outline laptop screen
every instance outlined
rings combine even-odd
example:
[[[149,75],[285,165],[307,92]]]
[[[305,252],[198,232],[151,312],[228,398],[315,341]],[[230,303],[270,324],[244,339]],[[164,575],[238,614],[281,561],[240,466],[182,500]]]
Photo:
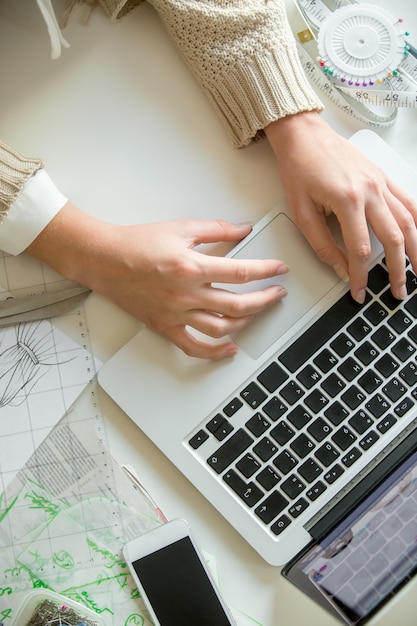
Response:
[[[310,545],[304,553],[285,568],[283,574],[305,593],[346,624],[364,624],[374,613],[409,581],[417,571],[417,451],[407,458],[347,516],[321,540]]]

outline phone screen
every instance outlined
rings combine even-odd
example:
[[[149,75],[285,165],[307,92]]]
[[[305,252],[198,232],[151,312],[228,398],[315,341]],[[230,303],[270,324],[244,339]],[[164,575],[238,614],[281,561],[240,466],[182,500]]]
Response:
[[[189,538],[185,537],[171,544],[132,562],[133,567],[142,584],[149,601],[162,626],[170,626],[194,624],[201,626],[232,626],[225,612]]]

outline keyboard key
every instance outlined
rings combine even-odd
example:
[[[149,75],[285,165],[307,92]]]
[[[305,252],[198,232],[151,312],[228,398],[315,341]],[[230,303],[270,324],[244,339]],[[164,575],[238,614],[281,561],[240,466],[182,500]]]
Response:
[[[366,366],[370,364],[379,354],[379,353],[375,346],[368,341],[365,341],[354,353],[355,355],[362,364]]]
[[[336,396],[345,386],[346,388],[346,383],[336,374],[332,372],[321,384],[321,386],[326,393],[332,398]]]
[[[397,356],[404,363],[416,350],[415,346],[410,343],[406,338],[401,338],[391,349],[395,356]]]
[[[417,382],[417,366],[414,362],[410,362],[399,372],[399,376],[410,386],[414,386]]]
[[[368,411],[376,418],[380,417],[391,407],[390,403],[380,394],[378,393],[368,401],[365,406]]]
[[[328,484],[332,484],[342,475],[344,471],[343,467],[338,464],[335,464],[329,471],[324,474],[324,478]]]
[[[293,474],[280,485],[281,489],[289,498],[294,499],[305,489],[305,484],[294,474]]]
[[[360,445],[362,449],[367,450],[378,441],[379,437],[379,435],[373,430],[372,430],[367,433],[365,437],[359,441],[359,445]]]
[[[309,504],[304,498],[300,498],[297,502],[292,505],[288,510],[289,514],[294,518],[298,517],[301,513],[305,511],[309,505]]]
[[[342,463],[347,467],[349,467],[355,463],[360,457],[362,455],[361,451],[357,448],[353,447],[346,455],[341,458]]]
[[[284,421],[280,421],[272,430],[271,428],[270,434],[282,447],[295,435],[295,431]]]
[[[221,414],[218,414],[212,418],[206,425],[207,430],[213,434],[219,441],[223,440],[226,436],[232,432],[234,428],[229,421],[224,418]]]
[[[380,296],[381,301],[391,310],[394,310],[401,302],[402,301],[396,299],[392,294],[389,288]]]
[[[278,448],[269,438],[265,437],[253,447],[253,450],[258,457],[263,461],[267,461],[278,452]]]
[[[209,437],[208,433],[202,429],[201,428],[189,441],[189,445],[194,449],[198,449]]]
[[[320,481],[318,481],[314,486],[307,490],[306,495],[311,501],[315,501],[322,493],[324,493],[327,488],[325,484]]]
[[[288,474],[298,463],[297,459],[288,451],[284,449],[273,461],[273,463],[282,474]]]
[[[358,384],[368,393],[373,393],[383,382],[383,378],[378,375],[374,370],[370,369],[365,372],[365,374],[358,379]]]
[[[288,413],[287,418],[288,421],[299,430],[305,426],[312,418],[311,414],[307,411],[306,411],[302,405],[298,405],[298,406]]]
[[[261,466],[258,460],[251,454],[248,453],[238,461],[236,465],[237,469],[247,478],[250,478]]]
[[[240,393],[240,395],[246,403],[254,409],[258,408],[267,397],[267,394],[254,382],[250,382]]]
[[[266,524],[268,524],[284,509],[285,509],[288,504],[288,500],[281,494],[275,490],[268,496],[262,502],[255,510],[255,514]]]
[[[360,341],[367,335],[372,331],[372,326],[361,317],[357,317],[348,327],[347,325],[347,330],[351,336],[353,336],[356,341]]]
[[[342,357],[346,356],[355,345],[351,338],[346,335],[345,333],[341,333],[338,337],[330,343],[330,347],[336,352],[338,356]]]
[[[239,477],[237,473],[232,469],[223,475],[223,479],[228,486],[237,494],[248,507],[252,507],[262,498],[264,494],[259,487],[256,486],[253,482],[247,483]]]
[[[347,450],[354,442],[357,438],[351,430],[345,426],[343,426],[337,431],[332,435],[332,441],[343,451]]]
[[[337,364],[338,360],[334,354],[330,350],[326,349],[319,354],[313,360],[315,364],[323,373],[327,373]]]
[[[354,409],[358,407],[365,399],[365,395],[359,390],[359,388],[353,385],[341,396],[343,401],[348,405],[350,409]]]
[[[414,318],[417,318],[417,295],[414,295],[406,302],[404,306],[407,311],[412,314]],[[416,280],[416,278],[414,275],[414,280]]]
[[[340,455],[336,448],[327,442],[316,451],[315,456],[323,465],[327,467],[331,465]]]
[[[389,276],[387,271],[379,262],[369,271],[368,278],[368,288],[373,292],[371,293],[377,294],[389,285]]]
[[[280,394],[287,402],[291,405],[295,404],[304,394],[304,392],[300,386],[294,381],[290,381],[286,386],[281,389]]]
[[[375,368],[386,378],[390,377],[395,371],[399,366],[398,362],[394,359],[388,354],[384,354],[375,364]]]
[[[308,364],[307,366],[300,371],[297,375],[297,379],[308,389],[312,387],[321,379],[321,375],[312,365]]]
[[[368,430],[372,426],[374,422],[372,418],[364,411],[360,410],[348,420],[351,427],[359,434],[362,434]]]
[[[315,448],[315,444],[302,432],[295,440],[294,439],[290,445],[291,448],[301,459],[306,457]]]
[[[414,402],[411,398],[407,397],[403,399],[399,405],[395,407],[394,411],[397,416],[398,417],[402,417],[414,406]]]
[[[287,349],[282,354],[279,358],[280,362],[291,372],[294,373],[312,357],[328,340],[332,339],[337,332],[362,308],[368,303],[371,297],[367,292],[366,297],[366,302],[362,305],[356,303],[348,292],[340,299]]]
[[[239,429],[224,442],[220,448],[219,448],[207,459],[207,463],[219,474],[221,473],[239,457],[253,442],[253,440],[247,432],[242,429]]]
[[[377,429],[383,434],[387,432],[397,421],[397,419],[391,414],[389,414],[383,418],[377,425]]]
[[[256,438],[260,436],[270,427],[270,423],[261,413],[257,412],[247,421],[245,425],[251,432]]]
[[[352,357],[348,357],[337,369],[342,376],[349,382],[350,382],[355,378],[363,371],[363,367]]]
[[[306,480],[308,483],[312,483],[323,471],[322,467],[315,462],[314,459],[308,459],[298,468],[298,472],[304,480]]]
[[[321,411],[322,411],[325,406],[329,403],[329,399],[322,393],[318,390],[315,390],[305,398],[305,404],[316,414]]]
[[[284,415],[288,408],[278,397],[274,396],[262,407],[263,412],[273,421],[277,421],[281,417]]]
[[[391,401],[395,402],[401,398],[407,391],[407,389],[398,379],[394,378],[392,380],[383,387],[382,386],[382,391]]]
[[[257,380],[271,393],[275,392],[288,378],[289,376],[277,362],[273,362],[260,374],[257,376]]]
[[[395,340],[396,336],[387,326],[382,326],[376,331],[371,336],[372,340],[383,350],[385,349]]]
[[[243,402],[238,398],[235,398],[227,404],[226,407],[224,407],[223,411],[227,417],[231,417],[243,406]]]
[[[388,321],[388,323],[398,334],[402,333],[413,324],[413,320],[407,313],[402,310],[398,310],[394,315],[392,315]]]
[[[375,301],[364,311],[364,317],[374,326],[376,326],[382,322],[388,315],[388,311],[379,303]]]
[[[256,479],[259,483],[266,491],[270,491],[281,479],[280,475],[270,466],[268,464],[256,477]]]
[[[322,418],[317,418],[307,429],[308,431],[314,438],[318,442],[320,442],[327,437],[332,430],[331,426]]]
[[[407,293],[411,294],[416,290],[417,286],[417,279],[416,275],[412,272],[411,271],[407,271],[406,273],[406,277]],[[409,302],[413,300],[414,299],[410,297]],[[417,305],[417,302],[414,303]]]
[[[349,414],[346,408],[342,406],[340,402],[336,401],[331,405],[324,411],[324,415],[328,418],[331,423],[336,426],[340,424],[345,421]]]
[[[278,536],[280,534],[290,525],[291,521],[286,515],[282,515],[271,527],[271,530],[274,534]]]

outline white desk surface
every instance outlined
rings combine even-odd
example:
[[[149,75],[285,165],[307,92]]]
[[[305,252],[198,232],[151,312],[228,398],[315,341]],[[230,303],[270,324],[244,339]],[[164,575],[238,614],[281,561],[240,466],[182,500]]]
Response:
[[[283,199],[271,150],[265,141],[239,152],[229,145],[224,129],[166,35],[156,13],[145,3],[119,22],[114,24],[98,9],[85,27],[79,22],[83,12],[77,12],[65,33],[71,45],[59,61],[49,61],[49,40],[35,0],[1,0],[0,9],[1,136],[27,153],[42,156],[52,177],[63,192],[84,210],[109,221],[128,223],[185,216],[226,218],[233,221],[256,220]],[[103,392],[102,407],[105,417],[111,450],[118,461],[132,464],[169,518],[183,516],[190,522],[201,546],[216,557],[225,601],[258,620],[264,626],[333,626],[337,623],[283,579],[278,569],[267,565]],[[104,361],[137,332],[139,323],[96,294],[89,297],[87,307],[94,352]],[[396,125],[379,133],[417,169],[417,110],[401,110]],[[377,625],[416,625],[414,594],[408,593],[387,615],[376,620]],[[412,41],[417,41],[417,11],[414,0],[396,0],[395,15],[404,17]],[[329,106],[324,116],[345,137],[361,127]],[[389,10],[391,0],[377,0]]]

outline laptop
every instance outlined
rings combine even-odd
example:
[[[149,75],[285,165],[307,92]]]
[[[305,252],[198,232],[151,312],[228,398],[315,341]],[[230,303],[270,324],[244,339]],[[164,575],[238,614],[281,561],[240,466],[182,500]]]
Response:
[[[407,271],[408,298],[402,303],[392,298],[382,248],[375,238],[365,305],[354,304],[347,287],[328,266],[319,261],[293,222],[285,205],[266,215],[228,255],[238,258],[277,258],[286,260],[291,271],[285,276],[238,289],[258,288],[277,280],[290,294],[234,337],[240,349],[234,359],[212,362],[191,358],[145,327],[101,368],[98,378],[103,389],[269,564],[283,566],[283,575],[347,624],[363,624],[411,577],[417,566],[416,541],[417,499],[416,495],[417,451],[416,417],[417,413],[417,280],[408,264]],[[374,131],[361,130],[350,139],[416,199],[417,175]],[[409,518],[388,523],[388,509],[399,497]],[[396,527],[401,535],[387,555],[387,547]],[[352,554],[360,538],[369,542],[358,547],[362,560]],[[350,555],[349,567],[341,561]],[[347,593],[337,595],[343,586]],[[360,584],[365,577],[370,585]]]

